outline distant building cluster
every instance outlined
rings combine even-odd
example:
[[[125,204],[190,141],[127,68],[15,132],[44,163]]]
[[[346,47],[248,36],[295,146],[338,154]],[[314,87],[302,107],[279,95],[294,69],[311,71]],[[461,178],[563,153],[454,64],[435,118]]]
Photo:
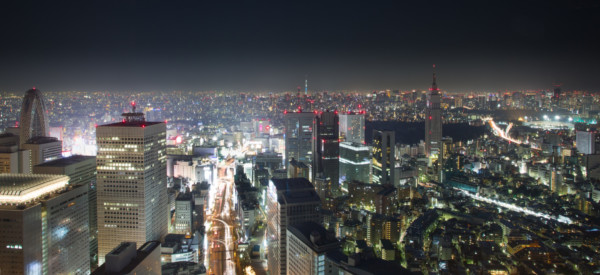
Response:
[[[598,272],[600,233],[600,140],[598,125],[600,97],[581,91],[563,92],[559,86],[550,91],[520,91],[497,93],[450,93],[439,89],[435,74],[429,91],[328,92],[312,93],[306,85],[304,92],[275,94],[174,92],[170,93],[109,94],[72,92],[42,93],[37,89],[28,90],[24,96],[4,95],[0,107],[0,235],[0,274],[460,274],[593,274]]]

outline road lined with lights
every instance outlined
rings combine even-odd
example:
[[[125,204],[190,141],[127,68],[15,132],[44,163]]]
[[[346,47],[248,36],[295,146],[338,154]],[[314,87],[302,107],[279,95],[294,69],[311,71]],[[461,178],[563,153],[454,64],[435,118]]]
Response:
[[[512,127],[512,124],[509,124],[509,125],[505,131],[498,127],[491,117],[487,117],[489,118],[483,118],[482,120],[488,122],[490,126],[493,130],[492,132],[497,136],[505,140],[518,144],[522,144],[523,142],[519,140],[514,139],[509,136],[509,132]]]
[[[500,201],[485,197],[481,196],[478,194],[473,194],[467,191],[454,188],[460,191],[467,196],[479,201],[481,201],[499,206],[508,209],[512,211],[519,212],[545,219],[558,221],[559,222],[568,224],[572,224],[572,220],[570,218],[562,216],[557,217],[551,216],[545,213],[537,212],[526,208]]]
[[[232,166],[234,162],[226,161],[218,167],[218,181],[209,188],[209,203],[208,205],[205,225],[206,231],[206,236],[204,244],[205,258],[204,262],[209,274],[236,274],[236,246],[232,234],[235,229],[235,218],[230,213],[232,208],[233,182],[233,177]]]

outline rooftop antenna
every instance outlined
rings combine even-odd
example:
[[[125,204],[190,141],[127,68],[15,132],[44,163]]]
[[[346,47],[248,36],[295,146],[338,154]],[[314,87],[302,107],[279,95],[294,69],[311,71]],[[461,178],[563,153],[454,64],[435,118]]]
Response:
[[[436,75],[435,70],[436,66],[437,65],[433,64],[433,77],[432,88],[431,86],[430,91],[439,91],[439,88],[437,86],[436,79]]]

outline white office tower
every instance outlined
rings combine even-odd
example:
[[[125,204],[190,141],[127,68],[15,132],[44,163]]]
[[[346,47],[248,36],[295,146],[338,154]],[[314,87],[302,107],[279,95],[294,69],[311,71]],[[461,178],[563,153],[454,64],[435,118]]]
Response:
[[[325,254],[329,251],[337,251],[340,245],[333,231],[328,231],[320,224],[312,222],[307,222],[299,224],[288,226],[287,231],[287,274],[292,275],[314,275],[325,274],[326,265],[325,267],[326,258]]]
[[[576,133],[576,147],[579,152],[586,155],[595,154],[596,152],[596,132],[578,131]]]
[[[167,234],[168,226],[167,190],[166,181],[166,124],[161,122],[146,122],[143,113],[136,113],[133,103],[133,112],[123,114],[124,118],[122,122],[99,126],[97,128],[97,205],[98,227],[98,246],[99,264],[105,263],[104,257],[115,247],[124,242],[135,242],[139,247],[149,241],[159,241]]]
[[[365,115],[364,111],[357,113],[348,113],[339,115],[339,124],[340,122],[339,131],[339,137],[342,142],[353,142],[363,144],[365,143]]]
[[[274,179],[270,180],[268,188],[267,216],[268,216],[267,224],[268,262],[268,271],[270,275],[279,274],[287,274],[286,270],[287,264],[286,260],[287,248],[287,229],[289,225],[294,225],[306,222],[310,222],[321,223],[321,217],[317,209],[321,206],[321,201],[312,184],[305,178],[290,178],[286,179]]]
[[[0,174],[0,274],[90,274],[90,265],[88,219],[88,185],[68,185],[69,177],[60,175],[34,174]]]

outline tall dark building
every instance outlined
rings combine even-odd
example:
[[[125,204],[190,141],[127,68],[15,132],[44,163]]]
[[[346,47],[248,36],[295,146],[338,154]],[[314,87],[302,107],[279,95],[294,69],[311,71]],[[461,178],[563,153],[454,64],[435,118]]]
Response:
[[[385,131],[373,130],[373,146],[372,151],[373,155],[373,159],[372,167],[373,171],[372,175],[373,179],[373,184],[393,184],[395,177],[395,132],[391,131]]]
[[[434,71],[433,76],[433,82],[428,94],[427,95],[427,101],[425,117],[425,153],[427,157],[432,157],[436,158],[441,155],[442,143],[442,113],[440,104],[441,102],[441,94],[436,82],[436,75]],[[435,65],[432,66],[435,70]]]
[[[289,171],[289,163],[292,159],[292,158],[299,162],[301,162],[308,166],[312,164],[313,153],[311,148],[312,143],[313,133],[314,113],[310,112],[286,112],[284,117],[285,135],[285,160],[286,166]]]
[[[339,186],[339,117],[337,111],[333,112],[324,112],[318,113],[315,118],[313,128],[314,129],[313,136],[313,179],[318,177],[331,182],[335,188]]]

